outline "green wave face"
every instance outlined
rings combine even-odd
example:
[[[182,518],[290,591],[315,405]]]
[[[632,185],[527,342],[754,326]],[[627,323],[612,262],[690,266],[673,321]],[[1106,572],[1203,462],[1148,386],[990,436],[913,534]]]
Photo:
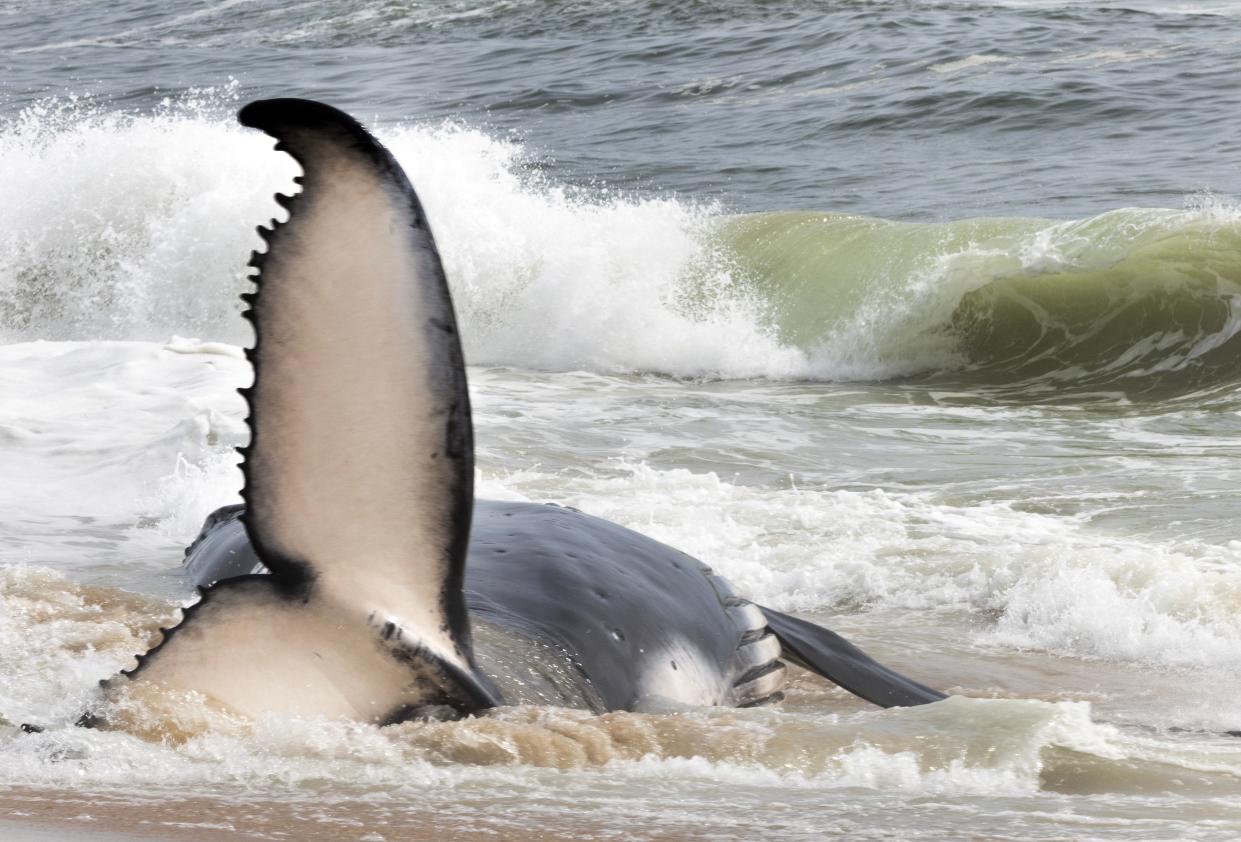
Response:
[[[779,213],[730,218],[719,229],[724,244],[765,305],[775,332],[808,354],[825,377],[853,379],[908,377],[946,383],[1009,386],[1034,395],[1094,389],[1131,395],[1188,391],[1241,380],[1241,213],[1216,208],[1193,210],[1122,209],[1081,221],[998,218],[924,224],[827,214]]]

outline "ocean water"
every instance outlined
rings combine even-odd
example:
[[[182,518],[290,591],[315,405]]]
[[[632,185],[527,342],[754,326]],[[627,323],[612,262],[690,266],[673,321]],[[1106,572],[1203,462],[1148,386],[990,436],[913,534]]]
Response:
[[[1241,687],[1241,6],[1224,2],[657,2],[246,0],[39,4],[0,4],[0,718],[48,726],[33,736],[0,727],[0,801],[7,817],[48,817],[172,838],[581,838],[1238,839],[1241,831]],[[365,119],[405,166],[424,201],[446,263],[470,366],[482,496],[560,502],[615,520],[703,558],[754,600],[828,624],[892,666],[956,695],[934,706],[880,712],[803,673],[780,708],[596,716],[547,708],[510,709],[466,722],[365,726],[314,720],[242,720],[175,703],[133,733],[71,728],[101,679],[128,665],[194,596],[177,570],[183,547],[212,508],[237,501],[248,329],[239,316],[248,254],[298,169],[232,116],[248,99],[284,95],[321,97]]]

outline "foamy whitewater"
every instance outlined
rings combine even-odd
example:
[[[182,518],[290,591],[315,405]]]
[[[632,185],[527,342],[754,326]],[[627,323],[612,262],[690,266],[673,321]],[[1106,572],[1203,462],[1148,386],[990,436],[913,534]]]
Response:
[[[124,838],[583,839],[1239,839],[1241,718],[1241,125],[1235,10],[1226,4],[1001,2],[639,4],[270,2],[74,3],[55,12],[17,4],[0,18],[0,532],[0,819],[109,830]],[[406,168],[428,209],[455,299],[470,368],[481,497],[571,504],[699,556],[754,600],[827,624],[893,667],[955,695],[938,705],[881,712],[800,671],[781,708],[597,715],[547,708],[505,709],[462,722],[411,722],[385,728],[320,720],[240,719],[183,698],[134,700],[117,732],[72,727],[103,679],[130,665],[195,598],[177,565],[208,512],[238,500],[249,330],[239,315],[255,225],[283,216],[271,195],[290,189],[297,167],[231,117],[246,99],[289,94],[323,97],[366,119]]]

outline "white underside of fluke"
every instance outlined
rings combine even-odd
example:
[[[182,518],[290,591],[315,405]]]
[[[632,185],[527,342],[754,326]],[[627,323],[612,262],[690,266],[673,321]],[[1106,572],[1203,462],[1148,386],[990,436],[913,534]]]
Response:
[[[251,717],[267,713],[326,716],[381,723],[403,708],[420,706],[436,690],[432,675],[421,679],[405,660],[397,658],[365,616],[340,605],[316,599],[304,603],[280,597],[265,577],[227,584],[213,591],[140,673],[140,680],[156,683],[162,690],[202,692],[208,702]]]
[[[427,340],[443,338],[427,321],[447,317],[431,308],[422,292],[429,254],[417,251],[403,197],[373,175],[369,162],[353,163],[346,159],[307,174],[305,194],[295,200],[291,219],[279,232],[264,263],[255,313],[261,339],[254,355],[259,376],[251,398],[255,444],[246,466],[252,499],[248,525],[265,549],[310,566],[317,590],[341,604],[386,615],[438,652],[451,656],[456,649],[441,609],[446,549],[454,537],[444,501],[454,467],[444,450],[444,408],[431,362],[442,355]]]
[[[272,576],[218,586],[141,662],[132,679],[202,693],[241,713],[276,711],[381,720],[404,707],[455,696],[473,674],[460,585],[472,492],[472,452],[468,398],[452,306],[431,234],[412,190],[396,162],[348,116],[315,102],[276,100],[247,106],[241,120],[275,136],[303,167],[302,193],[284,201],[291,218],[263,234],[270,247],[251,264],[260,269],[253,304],[255,385],[247,391],[252,439],[244,464],[247,532]]]

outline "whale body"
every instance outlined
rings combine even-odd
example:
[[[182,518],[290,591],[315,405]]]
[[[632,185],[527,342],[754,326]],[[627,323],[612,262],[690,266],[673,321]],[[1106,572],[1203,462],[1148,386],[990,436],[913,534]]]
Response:
[[[749,706],[779,700],[788,659],[881,706],[924,704],[945,695],[885,668],[831,631],[748,601],[700,561],[620,525],[562,506],[473,499],[473,437],[465,371],[452,303],[431,232],[417,195],[395,159],[356,120],[329,106],[308,100],[280,99],[254,102],[241,110],[240,121],[270,134],[304,168],[297,196],[276,196],[290,218],[260,230],[269,247],[251,258],[257,292],[245,296],[256,339],[248,353],[256,381],[246,390],[252,441],[243,449],[244,503],[214,512],[187,553],[186,568],[203,596],[134,668],[104,683],[110,693],[132,682],[198,693],[216,705],[250,716],[271,712],[341,717],[382,724],[446,711],[468,714],[505,704],[551,704],[596,710],[658,710],[696,705]]]

